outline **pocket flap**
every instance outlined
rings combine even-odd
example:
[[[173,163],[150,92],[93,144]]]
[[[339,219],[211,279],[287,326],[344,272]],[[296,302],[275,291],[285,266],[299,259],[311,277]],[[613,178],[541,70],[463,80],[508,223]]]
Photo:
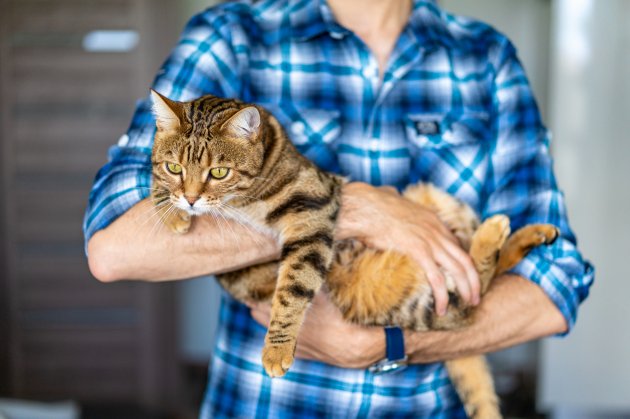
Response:
[[[288,127],[289,135],[295,145],[300,146],[308,143],[315,144],[320,144],[322,143],[329,144],[339,137],[341,128],[339,119],[340,111],[334,111],[318,109],[298,109],[295,116],[292,119]]]
[[[460,114],[408,114],[405,118],[405,125],[408,137],[413,144],[419,147],[426,148],[440,148],[449,146],[479,142],[485,138],[489,131],[490,117],[488,113],[484,112],[467,112]]]

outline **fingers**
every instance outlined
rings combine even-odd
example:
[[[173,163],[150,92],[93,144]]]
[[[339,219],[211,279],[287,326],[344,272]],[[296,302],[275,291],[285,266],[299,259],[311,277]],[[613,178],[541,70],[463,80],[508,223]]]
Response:
[[[478,304],[479,300],[480,285],[478,275],[468,255],[464,250],[448,241],[441,241],[438,251],[434,251],[438,263],[449,275],[453,280],[457,289],[458,293],[466,303],[474,305]]]
[[[435,302],[435,311],[440,316],[445,315],[448,303],[448,291],[446,287],[446,282],[444,276],[441,271],[436,262],[435,257],[429,247],[425,245],[423,249],[421,245],[416,253],[416,261],[423,270],[431,286]]]
[[[377,188],[382,191],[390,194],[394,194],[398,196],[399,196],[398,192],[396,188],[391,186],[381,186]]]
[[[458,294],[467,304],[478,305],[480,285],[477,273],[468,255],[460,248],[444,238],[435,238],[427,243],[415,246],[416,250],[416,260],[424,271],[433,291],[436,313],[441,316],[446,314],[449,301],[448,290],[445,274],[452,279]]]

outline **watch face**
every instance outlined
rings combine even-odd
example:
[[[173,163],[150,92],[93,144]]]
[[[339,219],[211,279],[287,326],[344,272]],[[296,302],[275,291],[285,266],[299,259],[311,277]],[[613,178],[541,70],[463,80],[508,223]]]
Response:
[[[408,366],[408,361],[406,355],[403,359],[395,360],[384,359],[369,367],[369,371],[375,375],[391,373],[403,370]]]

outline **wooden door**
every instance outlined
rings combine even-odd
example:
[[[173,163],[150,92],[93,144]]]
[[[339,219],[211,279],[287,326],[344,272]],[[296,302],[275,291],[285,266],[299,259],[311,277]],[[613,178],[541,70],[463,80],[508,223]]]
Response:
[[[142,39],[146,12],[155,2],[136,0],[0,0],[0,137],[2,141],[1,263],[0,290],[0,391],[2,395],[39,399],[72,399],[84,402],[131,403],[160,408],[169,404],[175,383],[175,343],[173,325],[173,287],[169,284],[143,284],[132,282],[100,284],[89,273],[84,252],[81,225],[89,191],[96,171],[106,162],[107,150],[127,128],[135,100],[148,84],[143,72],[149,43]],[[104,29],[134,31],[140,34],[141,43],[127,51],[87,52],[83,43],[88,32]]]

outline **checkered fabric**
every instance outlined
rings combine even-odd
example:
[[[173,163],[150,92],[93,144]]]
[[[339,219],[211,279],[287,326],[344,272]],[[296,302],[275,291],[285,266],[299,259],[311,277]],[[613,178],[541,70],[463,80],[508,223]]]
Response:
[[[353,180],[400,188],[418,181],[431,182],[471,205],[484,218],[500,212],[511,216],[513,230],[527,223],[551,223],[560,227],[563,236],[552,245],[537,248],[513,271],[541,286],[573,327],[579,303],[586,298],[593,279],[593,267],[582,259],[567,221],[563,196],[556,185],[549,153],[549,134],[543,125],[525,73],[509,40],[485,24],[445,13],[432,1],[415,0],[412,15],[397,44],[381,81],[376,60],[359,38],[336,22],[324,0],[264,0],[225,3],[195,16],[156,77],[153,87],[174,100],[188,100],[206,94],[238,98],[265,106],[281,121],[298,149],[324,169],[341,173]],[[247,309],[226,295],[223,299],[217,344],[211,368],[211,377],[201,417],[463,417],[463,411],[442,364],[415,365],[395,375],[375,376],[364,370],[348,370],[316,362],[298,360],[284,379],[270,380],[264,375],[259,357],[265,331],[252,320]],[[139,102],[129,130],[111,150],[109,163],[97,174],[84,223],[86,240],[148,195],[150,180],[150,150],[155,130],[149,99]]]

